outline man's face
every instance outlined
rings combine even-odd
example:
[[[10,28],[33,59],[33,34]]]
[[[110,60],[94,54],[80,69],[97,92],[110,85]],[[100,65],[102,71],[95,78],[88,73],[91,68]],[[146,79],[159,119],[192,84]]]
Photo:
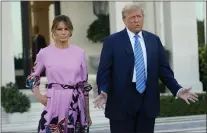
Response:
[[[127,28],[131,31],[135,33],[137,33],[141,31],[143,26],[144,16],[141,10],[142,9],[136,9],[129,11],[125,13],[125,16],[123,20]]]

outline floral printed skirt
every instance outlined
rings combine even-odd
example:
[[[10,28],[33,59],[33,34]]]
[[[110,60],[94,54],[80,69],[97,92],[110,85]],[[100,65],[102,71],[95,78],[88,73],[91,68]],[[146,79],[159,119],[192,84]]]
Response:
[[[86,131],[87,124],[85,112],[85,104],[83,91],[80,86],[79,86],[72,88],[69,86],[65,85],[53,84],[54,85],[49,85],[46,95],[48,98],[48,102],[41,115],[41,118],[39,122],[38,129],[38,133],[85,133]]]

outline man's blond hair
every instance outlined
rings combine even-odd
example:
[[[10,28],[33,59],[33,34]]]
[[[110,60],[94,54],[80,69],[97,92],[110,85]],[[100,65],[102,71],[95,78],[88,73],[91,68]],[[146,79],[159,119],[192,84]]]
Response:
[[[137,4],[136,3],[133,3],[125,5],[122,11],[122,16],[123,20],[126,16],[126,15],[129,11],[136,10],[141,10],[143,16],[144,16],[144,12],[142,8]]]

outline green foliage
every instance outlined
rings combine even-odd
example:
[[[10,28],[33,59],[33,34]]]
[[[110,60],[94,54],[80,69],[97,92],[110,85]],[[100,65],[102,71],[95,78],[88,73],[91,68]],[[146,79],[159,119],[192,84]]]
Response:
[[[176,99],[172,96],[161,96],[160,101],[160,117],[180,116],[191,115],[206,114],[207,112],[207,94],[198,94],[199,97],[197,102],[193,103],[192,103],[189,105],[184,101],[180,99]]]
[[[166,88],[164,84],[163,84],[161,80],[159,80],[159,85],[158,83],[159,87],[158,85],[159,91],[161,93],[165,93],[166,92]]]
[[[29,97],[24,94],[18,90],[18,88],[16,84],[12,83],[8,83],[8,84],[5,85],[7,86],[2,86],[1,89],[1,94],[2,102],[1,104],[4,109],[6,113],[12,113],[19,112],[21,113],[29,111],[31,104],[30,106],[30,102]]]
[[[99,14],[101,15],[96,16],[99,18],[95,20],[89,27],[87,31],[87,38],[91,41],[95,43],[99,42],[103,42],[104,38],[110,34],[109,18],[109,15]]]
[[[203,45],[205,42],[205,37],[204,32],[205,34],[204,29],[204,21],[197,20],[197,24],[198,38],[198,43],[199,45]]]
[[[170,51],[164,47],[164,50],[166,55],[168,59],[169,62],[170,60]]]
[[[207,86],[207,45],[203,45],[205,46],[200,46],[199,49],[199,65],[200,79],[204,86],[204,90],[206,90]]]

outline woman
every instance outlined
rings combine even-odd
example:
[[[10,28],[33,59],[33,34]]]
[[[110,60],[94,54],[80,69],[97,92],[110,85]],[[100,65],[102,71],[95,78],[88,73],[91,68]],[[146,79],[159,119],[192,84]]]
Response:
[[[88,93],[92,87],[87,84],[87,73],[86,60],[84,51],[80,48],[76,46],[70,45],[69,41],[72,35],[73,27],[69,17],[62,15],[56,16],[53,22],[52,29],[51,29],[55,43],[50,45],[45,48],[41,49],[37,55],[35,64],[34,69],[27,79],[27,87],[31,88],[33,92],[36,97],[41,103],[45,105],[44,111],[42,112],[40,122],[39,120],[38,133],[72,133],[76,132],[80,133],[85,132],[85,128],[88,124],[90,126],[92,122],[91,121],[89,110],[89,102]],[[38,88],[41,72],[45,69],[46,71],[46,76],[48,81],[48,85],[47,90],[45,96],[40,94]]]

